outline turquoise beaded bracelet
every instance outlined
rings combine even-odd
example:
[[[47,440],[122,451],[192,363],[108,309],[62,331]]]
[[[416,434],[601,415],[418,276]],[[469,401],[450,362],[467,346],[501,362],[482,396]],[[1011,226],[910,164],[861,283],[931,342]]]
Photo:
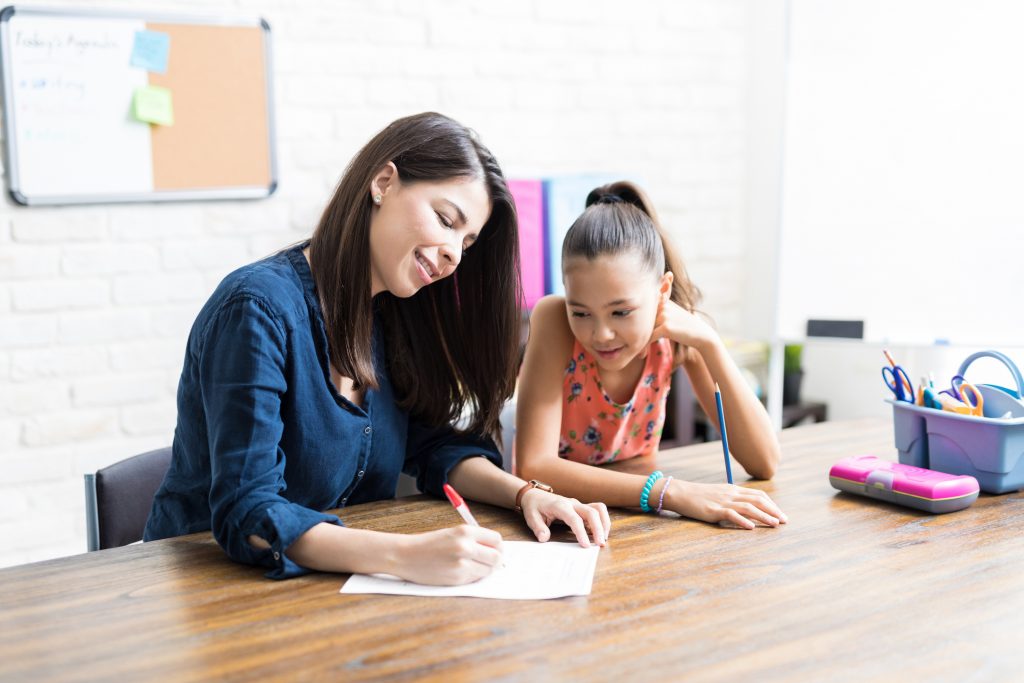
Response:
[[[665,475],[660,471],[654,471],[649,475],[641,493],[640,500],[640,506],[643,512],[651,512],[652,510],[648,503],[650,494],[655,483]]]

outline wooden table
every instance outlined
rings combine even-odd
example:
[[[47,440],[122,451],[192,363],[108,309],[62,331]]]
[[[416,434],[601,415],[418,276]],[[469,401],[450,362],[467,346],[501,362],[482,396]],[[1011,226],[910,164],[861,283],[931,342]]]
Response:
[[[201,680],[457,680],[718,681],[1021,680],[1016,646],[1024,632],[1024,501],[1020,495],[983,496],[966,511],[935,517],[834,491],[827,482],[828,465],[843,456],[866,453],[895,457],[890,421],[869,420],[808,426],[782,432],[784,462],[777,480],[751,484],[770,493],[791,518],[782,529],[730,530],[682,519],[614,510],[611,545],[600,553],[592,596],[529,602],[338,594],[344,577],[319,574],[281,582],[264,579],[261,570],[230,563],[207,533],[0,570],[0,680],[196,681]],[[342,515],[349,526],[404,532],[433,530],[457,522],[448,503],[418,496],[349,508]],[[720,444],[711,443],[663,452],[656,466],[675,475],[708,482],[724,478]],[[473,509],[481,523],[499,529],[507,539],[527,539],[527,529],[512,513],[477,504]],[[647,472],[655,463],[650,461],[622,463]]]

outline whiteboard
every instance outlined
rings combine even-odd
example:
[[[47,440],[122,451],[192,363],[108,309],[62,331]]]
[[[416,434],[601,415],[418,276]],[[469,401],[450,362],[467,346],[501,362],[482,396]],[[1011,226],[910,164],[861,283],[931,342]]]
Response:
[[[801,339],[809,318],[865,320],[865,339],[912,344],[943,340],[957,344],[997,346],[1024,342],[1024,230],[1024,3],[1007,0],[790,0],[782,178],[777,335],[783,339]]]
[[[13,140],[18,156],[19,191],[26,196],[132,192],[144,192],[152,189],[152,163],[148,125],[130,117],[130,101],[126,94],[147,83],[147,72],[129,66],[135,32],[145,29],[142,20],[50,17],[44,22],[26,22],[20,19],[12,25],[10,51],[12,103],[16,103],[12,118]],[[89,166],[93,171],[83,175],[81,168]]]
[[[236,19],[216,17],[150,15],[58,8],[8,7],[0,13],[7,176],[11,197],[22,205],[260,197],[268,196],[276,189],[268,25],[259,18]],[[145,85],[162,87],[173,96],[173,122],[157,126],[134,118],[132,111],[133,94]],[[166,37],[170,47],[165,69],[153,71],[133,63],[136,36],[143,31]]]

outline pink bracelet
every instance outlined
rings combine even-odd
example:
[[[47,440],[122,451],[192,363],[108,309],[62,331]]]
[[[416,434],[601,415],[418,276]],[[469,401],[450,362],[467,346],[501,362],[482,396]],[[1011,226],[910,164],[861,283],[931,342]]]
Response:
[[[662,511],[665,493],[671,480],[674,478],[670,474],[666,479],[659,497],[659,502],[657,507],[654,513],[658,514]]]

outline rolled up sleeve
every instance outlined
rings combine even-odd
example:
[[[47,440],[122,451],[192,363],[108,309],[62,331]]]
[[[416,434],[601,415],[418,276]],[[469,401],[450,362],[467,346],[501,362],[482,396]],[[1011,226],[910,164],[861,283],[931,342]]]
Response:
[[[263,302],[248,295],[228,302],[209,325],[199,364],[211,462],[212,484],[210,491],[211,525],[215,538],[229,556],[239,562],[270,567],[269,578],[283,579],[310,571],[290,560],[284,552],[304,533],[321,522],[340,524],[338,517],[290,502],[281,494],[288,488],[284,478],[286,455],[279,446],[284,428],[281,412],[281,398],[288,388],[284,373],[288,335]],[[249,542],[250,535],[260,537],[270,545],[270,549],[253,547]]]
[[[405,473],[416,478],[418,487],[420,491],[439,497],[443,496],[443,485],[447,482],[450,471],[465,458],[479,456],[485,457],[500,469],[502,462],[502,458],[494,442],[490,437],[456,433],[451,427],[432,428],[410,419],[405,463],[403,469]]]

